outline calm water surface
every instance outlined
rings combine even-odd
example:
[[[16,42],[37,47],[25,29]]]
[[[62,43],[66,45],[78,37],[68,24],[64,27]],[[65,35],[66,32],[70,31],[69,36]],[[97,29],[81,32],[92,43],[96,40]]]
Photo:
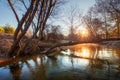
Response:
[[[0,67],[0,80],[120,80],[120,50],[118,49],[109,48],[104,46],[102,46],[95,44],[80,44],[72,47],[71,48],[64,51],[62,51],[58,54],[55,55],[55,57],[48,57],[44,55],[38,55],[27,58],[22,60],[17,63],[12,64]]]

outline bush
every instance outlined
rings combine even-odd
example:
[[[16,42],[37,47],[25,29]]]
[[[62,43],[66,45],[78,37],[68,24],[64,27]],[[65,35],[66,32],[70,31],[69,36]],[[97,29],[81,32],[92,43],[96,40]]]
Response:
[[[3,27],[0,27],[0,33],[4,33],[5,31]]]
[[[5,33],[13,34],[15,32],[15,28],[14,28],[9,25],[7,25],[4,27]]]

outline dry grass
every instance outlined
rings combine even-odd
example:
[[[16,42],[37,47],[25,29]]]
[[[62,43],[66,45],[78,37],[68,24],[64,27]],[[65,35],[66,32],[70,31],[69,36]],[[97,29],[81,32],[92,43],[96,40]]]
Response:
[[[0,33],[0,57],[2,55],[6,55],[8,52],[12,44],[13,40],[13,35],[12,34]]]

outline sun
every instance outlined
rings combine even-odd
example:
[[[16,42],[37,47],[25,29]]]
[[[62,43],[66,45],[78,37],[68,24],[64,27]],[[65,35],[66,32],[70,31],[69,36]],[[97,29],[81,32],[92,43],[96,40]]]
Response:
[[[81,33],[82,35],[86,35],[87,34],[86,31],[82,31]]]
[[[87,37],[88,35],[88,31],[87,30],[83,30],[80,32],[82,37]]]

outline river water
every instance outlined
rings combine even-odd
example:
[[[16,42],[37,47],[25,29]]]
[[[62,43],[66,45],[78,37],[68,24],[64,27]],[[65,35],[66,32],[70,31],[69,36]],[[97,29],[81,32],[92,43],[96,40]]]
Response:
[[[54,57],[43,55],[36,55],[29,57],[24,58],[23,60],[16,63],[3,66],[0,67],[0,80],[120,80],[120,51],[119,49],[111,48],[108,47],[95,44],[81,44],[70,47],[70,48],[60,52],[56,52],[56,56],[55,54]]]

